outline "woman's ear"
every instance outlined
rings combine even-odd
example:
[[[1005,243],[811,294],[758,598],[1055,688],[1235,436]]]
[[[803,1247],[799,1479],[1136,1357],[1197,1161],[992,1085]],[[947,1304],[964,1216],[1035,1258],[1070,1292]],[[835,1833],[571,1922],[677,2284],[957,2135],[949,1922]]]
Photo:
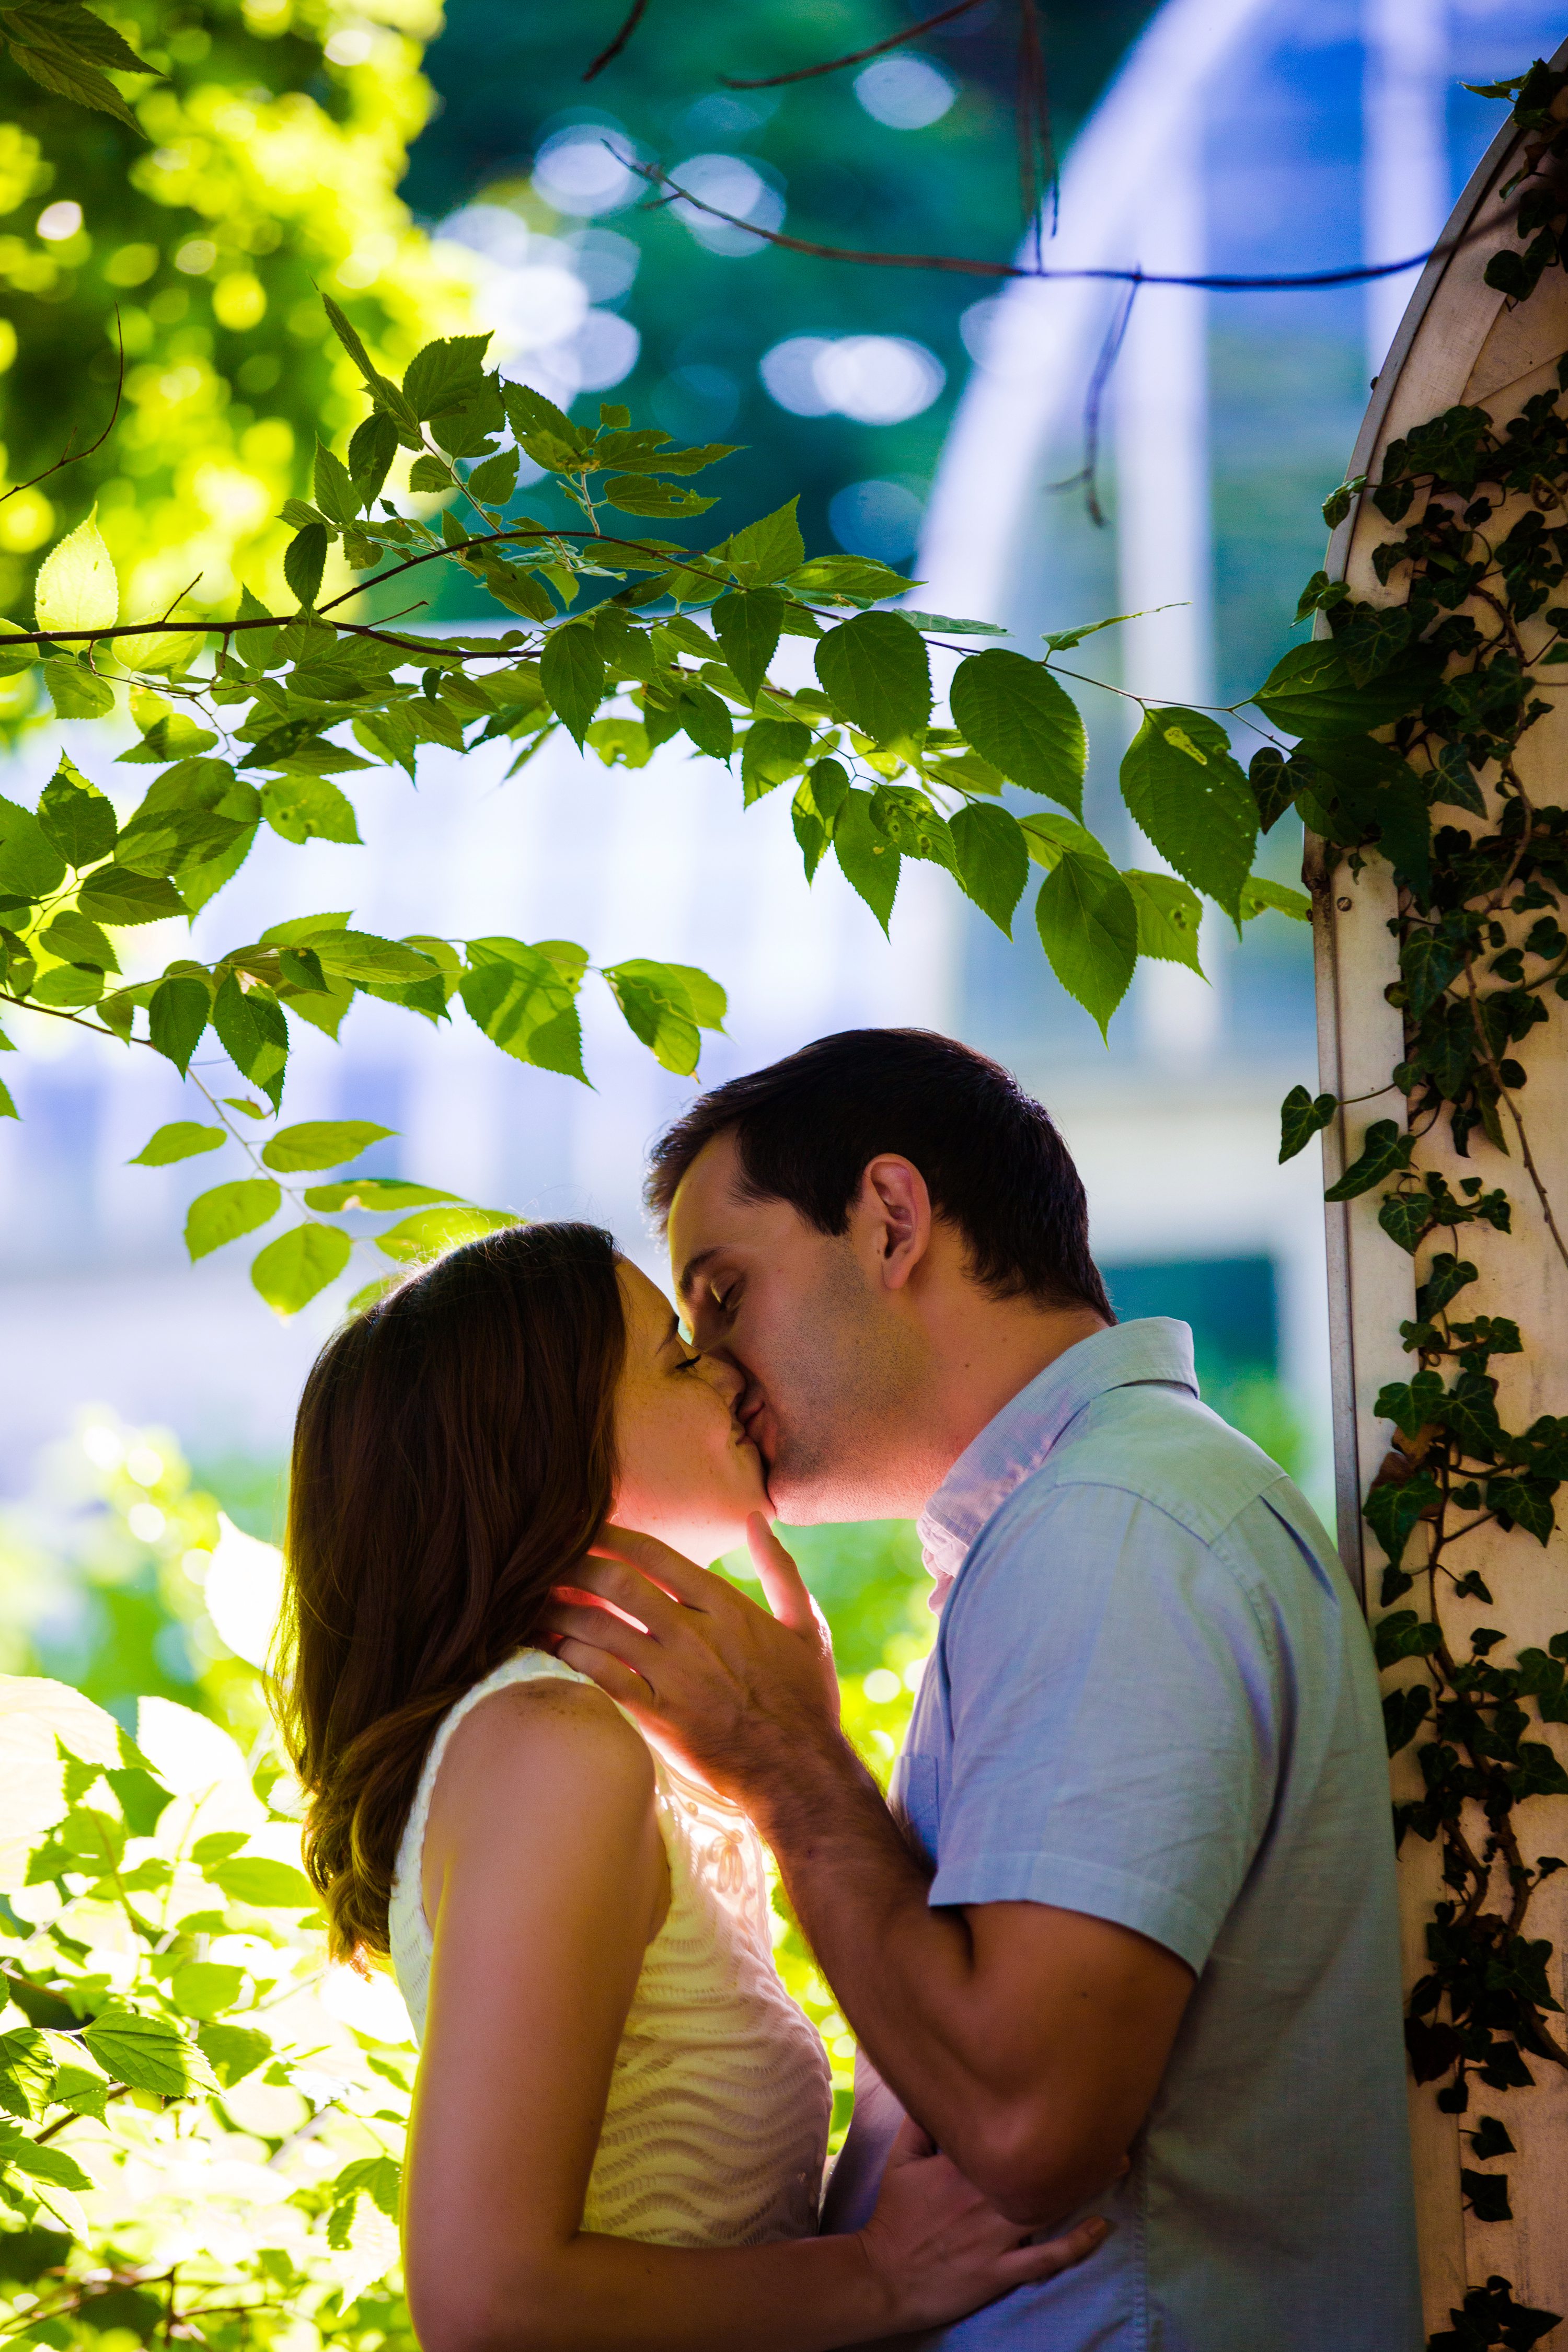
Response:
[[[902,1289],[928,1251],[931,1236],[932,1215],[929,1190],[920,1170],[901,1155],[883,1154],[871,1160],[866,1168],[855,1213],[868,1228],[885,1288]]]

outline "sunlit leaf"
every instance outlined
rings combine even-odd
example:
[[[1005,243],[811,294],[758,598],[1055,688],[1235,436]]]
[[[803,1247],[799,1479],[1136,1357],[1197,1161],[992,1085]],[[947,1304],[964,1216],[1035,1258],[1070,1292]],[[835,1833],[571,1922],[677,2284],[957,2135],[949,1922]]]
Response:
[[[1138,954],[1138,914],[1131,890],[1115,870],[1074,850],[1065,854],[1041,886],[1036,904],[1037,923],[1048,961],[1063,988],[1089,1011],[1103,1033],[1131,982]]]
[[[218,1149],[227,1139],[223,1129],[182,1120],[161,1127],[129,1164],[153,1167],[164,1166]]]
[[[112,627],[119,619],[119,587],[111,556],[96,523],[96,506],[91,515],[54,549],[39,568],[35,593],[37,625],[40,630],[54,632],[90,631]]]
[[[270,1179],[247,1179],[223,1185],[199,1196],[192,1202],[185,1223],[185,1244],[193,1262],[267,1223],[282,1204],[281,1188]]]
[[[340,1227],[310,1221],[287,1232],[260,1250],[251,1267],[252,1286],[273,1309],[285,1318],[297,1312],[342,1273],[353,1250],[351,1236]]]
[[[264,1164],[280,1173],[330,1168],[352,1159],[375,1142],[390,1137],[395,1131],[370,1121],[342,1121],[334,1122],[304,1122],[280,1130],[262,1147],[261,1157]]]

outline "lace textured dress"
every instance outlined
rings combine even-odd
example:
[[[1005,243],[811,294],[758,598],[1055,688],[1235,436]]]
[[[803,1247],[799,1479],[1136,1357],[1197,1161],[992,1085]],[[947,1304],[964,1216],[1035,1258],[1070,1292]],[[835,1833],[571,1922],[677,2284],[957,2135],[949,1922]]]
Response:
[[[647,1945],[612,2074],[606,2110],[584,2203],[584,2230],[686,2248],[734,2248],[815,2233],[831,2106],[829,2071],[818,2033],[782,1987],[773,1960],[762,1846],[746,1815],[676,1772],[653,1750],[657,1817],[668,1860],[670,1899],[667,1918]],[[389,1916],[392,1963],[418,2038],[423,2040],[433,1940],[421,1899],[422,1852],[431,1795],[450,1734],[473,1707],[503,1686],[538,1678],[587,1680],[552,1655],[523,1649],[468,1692],[442,1719],[430,1747],[400,1846]]]

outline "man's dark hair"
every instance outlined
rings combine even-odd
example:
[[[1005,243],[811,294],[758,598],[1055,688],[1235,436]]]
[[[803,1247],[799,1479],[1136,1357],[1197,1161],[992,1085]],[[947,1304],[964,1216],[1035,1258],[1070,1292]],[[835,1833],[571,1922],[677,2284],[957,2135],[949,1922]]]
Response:
[[[729,1131],[735,1136],[744,1190],[753,1199],[784,1199],[821,1233],[843,1235],[868,1163],[881,1152],[899,1153],[921,1171],[936,1213],[963,1234],[971,1276],[997,1299],[1026,1296],[1043,1307],[1088,1307],[1112,1322],[1115,1317],[1089,1247],[1087,1202],[1078,1171],[1048,1115],[1002,1066],[954,1040],[913,1029],[860,1029],[824,1037],[766,1068],[734,1079],[700,1097],[662,1136],[652,1152],[646,1191],[648,1205],[663,1225],[682,1177],[709,1141]]]

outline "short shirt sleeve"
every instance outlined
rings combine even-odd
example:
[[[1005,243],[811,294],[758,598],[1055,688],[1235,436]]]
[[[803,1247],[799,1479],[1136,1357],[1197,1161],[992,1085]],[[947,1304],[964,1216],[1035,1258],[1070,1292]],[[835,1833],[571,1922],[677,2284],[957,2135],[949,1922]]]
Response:
[[[1081,1911],[1149,1936],[1200,1971],[1239,1892],[1268,1824],[1276,1784],[1285,1700],[1284,1678],[1271,1626],[1215,1550],[1150,1502],[1110,1486],[1033,1483],[1019,1491],[981,1538],[950,1600],[944,1643],[952,1750],[940,1804],[938,1869],[929,1899],[939,1906],[1026,1900]]]

